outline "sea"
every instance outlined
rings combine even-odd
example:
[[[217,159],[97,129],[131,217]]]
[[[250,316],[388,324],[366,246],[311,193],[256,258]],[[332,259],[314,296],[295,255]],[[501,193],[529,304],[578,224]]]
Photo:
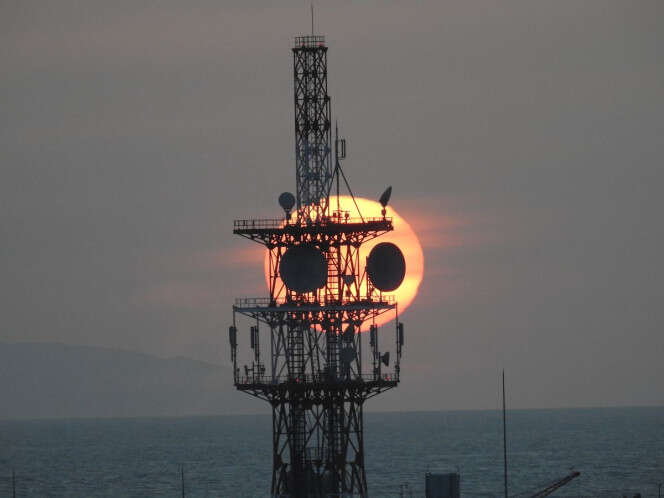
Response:
[[[186,497],[269,497],[271,474],[271,415],[162,418],[0,420],[0,497],[12,496],[12,471],[17,497],[182,497],[183,476]],[[539,410],[509,410],[507,416],[509,496],[528,496],[575,470],[582,474],[557,491],[553,496],[658,496],[660,482],[664,484],[664,407],[610,408]],[[369,495],[373,497],[424,497],[425,473],[459,472],[462,497],[503,496],[503,440],[501,411],[449,411],[445,412],[409,412],[365,413],[365,451]]]

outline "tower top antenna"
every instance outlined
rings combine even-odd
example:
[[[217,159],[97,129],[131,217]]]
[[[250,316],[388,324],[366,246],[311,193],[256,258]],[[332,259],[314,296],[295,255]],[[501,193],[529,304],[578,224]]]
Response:
[[[312,1],[310,5],[311,15],[311,31],[312,37],[314,34],[314,6]]]

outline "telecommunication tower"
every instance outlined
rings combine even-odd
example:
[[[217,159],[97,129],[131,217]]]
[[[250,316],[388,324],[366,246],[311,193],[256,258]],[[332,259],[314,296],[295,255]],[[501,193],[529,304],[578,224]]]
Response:
[[[272,497],[367,497],[363,432],[363,405],[366,400],[396,386],[399,380],[404,331],[394,297],[388,293],[399,287],[405,275],[405,259],[398,247],[388,242],[375,245],[363,266],[359,258],[362,243],[393,230],[392,218],[385,216],[391,187],[379,198],[383,208],[381,217],[352,216],[340,208],[339,197],[340,178],[349,187],[339,162],[346,157],[346,143],[336,134],[333,142],[330,98],[327,92],[327,51],[324,36],[296,36],[293,49],[294,72],[296,195],[285,192],[278,197],[286,216],[276,219],[235,220],[233,233],[264,245],[268,253],[269,296],[236,299],[229,336],[236,388],[270,403],[273,419],[273,466],[271,492]],[[390,351],[380,350],[376,316],[394,312],[394,369],[388,372]],[[238,367],[238,342],[245,336],[237,330],[241,315],[248,321],[248,342],[252,351],[248,363]],[[266,365],[262,359],[269,353]]]

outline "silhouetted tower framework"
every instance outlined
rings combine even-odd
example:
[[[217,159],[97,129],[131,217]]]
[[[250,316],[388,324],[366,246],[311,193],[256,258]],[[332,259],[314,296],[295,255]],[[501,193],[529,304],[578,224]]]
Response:
[[[339,195],[340,163],[345,157],[345,141],[336,137],[332,151],[330,98],[327,94],[327,48],[322,36],[295,37],[294,58],[296,197],[285,192],[278,199],[287,216],[277,219],[235,220],[233,232],[265,246],[268,252],[269,297],[236,299],[229,335],[236,388],[269,402],[273,413],[273,467],[271,491],[273,497],[343,497],[368,495],[364,462],[363,405],[366,400],[398,384],[403,333],[393,296],[383,293],[375,275],[360,266],[360,248],[363,243],[393,229],[392,220],[383,213],[379,218],[355,217],[340,209],[334,197]],[[381,352],[375,318],[385,312],[393,312],[396,343],[394,371],[386,372],[390,352]],[[250,363],[238,368],[238,314],[249,318],[249,345],[253,351]],[[389,270],[392,259],[374,255],[376,268],[387,268],[388,277],[395,277],[400,285],[406,267]],[[260,353],[269,354],[269,365],[263,363]],[[261,329],[267,329],[269,337],[261,342]],[[386,205],[390,195],[388,190],[381,200]],[[363,371],[363,356],[370,366]],[[330,195],[336,184],[336,194]]]
[[[327,48],[322,37],[318,36],[299,37],[293,50],[294,62],[295,137],[297,198],[297,208],[306,212],[319,206],[325,212],[334,174],[331,158],[331,111],[330,98],[327,94]]]

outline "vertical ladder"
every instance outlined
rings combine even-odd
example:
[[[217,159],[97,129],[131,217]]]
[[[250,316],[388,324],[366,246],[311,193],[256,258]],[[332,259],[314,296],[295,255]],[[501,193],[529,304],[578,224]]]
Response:
[[[287,335],[288,341],[287,358],[288,372],[289,380],[296,380],[300,382],[304,382],[304,332],[300,326],[289,326]]]
[[[290,428],[289,440],[291,444],[291,465],[295,478],[295,492],[294,496],[301,496],[302,491],[306,491],[304,480],[304,471],[306,436],[306,413],[301,399],[302,395],[297,387],[291,391],[289,406]],[[302,322],[295,325],[289,324],[287,333],[288,341],[287,357],[289,381],[299,384],[306,382],[304,367],[304,335],[305,331]]]
[[[338,254],[338,249],[335,250],[331,248],[327,254],[328,262],[328,274],[326,288],[326,301],[337,302],[342,300],[342,296],[340,295],[341,289],[340,278],[341,280],[341,275],[339,271]]]

